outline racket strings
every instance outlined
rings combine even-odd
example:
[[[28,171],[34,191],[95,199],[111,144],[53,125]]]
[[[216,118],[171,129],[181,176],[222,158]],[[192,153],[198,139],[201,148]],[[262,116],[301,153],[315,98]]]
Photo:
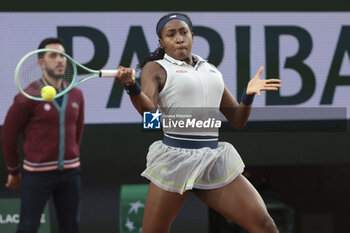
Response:
[[[70,86],[73,78],[74,70],[74,64],[67,58],[62,55],[55,59],[45,57],[39,59],[37,53],[34,53],[23,61],[18,72],[18,83],[21,89],[27,94],[33,97],[41,97],[41,90],[43,86],[50,85],[54,87],[59,93],[64,90]]]

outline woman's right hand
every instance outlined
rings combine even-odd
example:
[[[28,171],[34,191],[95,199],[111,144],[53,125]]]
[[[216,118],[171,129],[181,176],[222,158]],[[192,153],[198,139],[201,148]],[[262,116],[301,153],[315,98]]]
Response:
[[[133,85],[134,85],[136,81],[134,75],[135,77],[135,70],[132,68],[118,67],[118,71],[119,71],[115,77],[118,83],[123,84],[128,86]]]

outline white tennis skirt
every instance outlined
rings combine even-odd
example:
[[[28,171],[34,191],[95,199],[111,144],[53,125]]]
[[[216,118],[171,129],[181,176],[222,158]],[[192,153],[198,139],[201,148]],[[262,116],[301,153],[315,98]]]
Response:
[[[149,151],[147,157],[147,167],[141,175],[147,178],[152,182],[161,188],[168,191],[183,194],[186,190],[190,190],[194,188],[199,189],[211,189],[223,187],[235,179],[238,175],[242,173],[244,169],[244,164],[240,156],[234,147],[230,143],[224,142],[219,142],[217,148],[213,149],[206,147],[198,149],[189,149],[173,147],[166,145],[160,140],[155,142],[149,147]]]

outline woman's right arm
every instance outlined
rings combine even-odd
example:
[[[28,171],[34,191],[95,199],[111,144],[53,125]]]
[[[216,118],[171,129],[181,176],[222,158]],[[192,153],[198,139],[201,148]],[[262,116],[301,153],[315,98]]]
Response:
[[[138,112],[142,115],[144,111],[154,111],[157,109],[158,101],[158,94],[165,82],[166,73],[164,69],[157,63],[153,62],[148,62],[142,69],[140,77],[142,90],[141,93],[134,95],[130,95],[130,98],[134,106]],[[122,84],[132,85],[137,81],[132,78],[132,72],[130,68],[126,68],[125,71],[121,73],[121,75],[116,77],[117,81]]]

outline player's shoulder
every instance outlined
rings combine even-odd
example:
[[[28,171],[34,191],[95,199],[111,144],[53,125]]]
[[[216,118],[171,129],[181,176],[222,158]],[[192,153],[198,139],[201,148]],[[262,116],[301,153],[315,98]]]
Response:
[[[40,97],[40,93],[42,86],[41,87],[38,81],[35,81],[31,83],[26,87],[24,88],[24,92],[32,96],[36,96]]]
[[[41,88],[40,84],[36,81],[31,83],[23,90],[23,91],[29,95],[32,96],[37,97],[41,97],[40,92],[41,92]],[[21,92],[19,92],[14,98],[14,103],[16,104],[20,103],[21,104],[36,103],[37,101],[32,100],[27,97]]]
[[[161,65],[158,62],[154,61],[150,61],[149,63],[148,61],[142,69],[142,71],[154,71],[163,69]]]
[[[35,101],[30,99],[22,94],[20,91],[14,98],[14,104],[25,104],[34,103]]]
[[[158,63],[154,61],[152,61],[147,63],[146,63],[144,67],[142,68],[141,75],[142,79],[143,77],[150,78],[154,78],[165,77],[165,75],[166,73],[164,68]]]

